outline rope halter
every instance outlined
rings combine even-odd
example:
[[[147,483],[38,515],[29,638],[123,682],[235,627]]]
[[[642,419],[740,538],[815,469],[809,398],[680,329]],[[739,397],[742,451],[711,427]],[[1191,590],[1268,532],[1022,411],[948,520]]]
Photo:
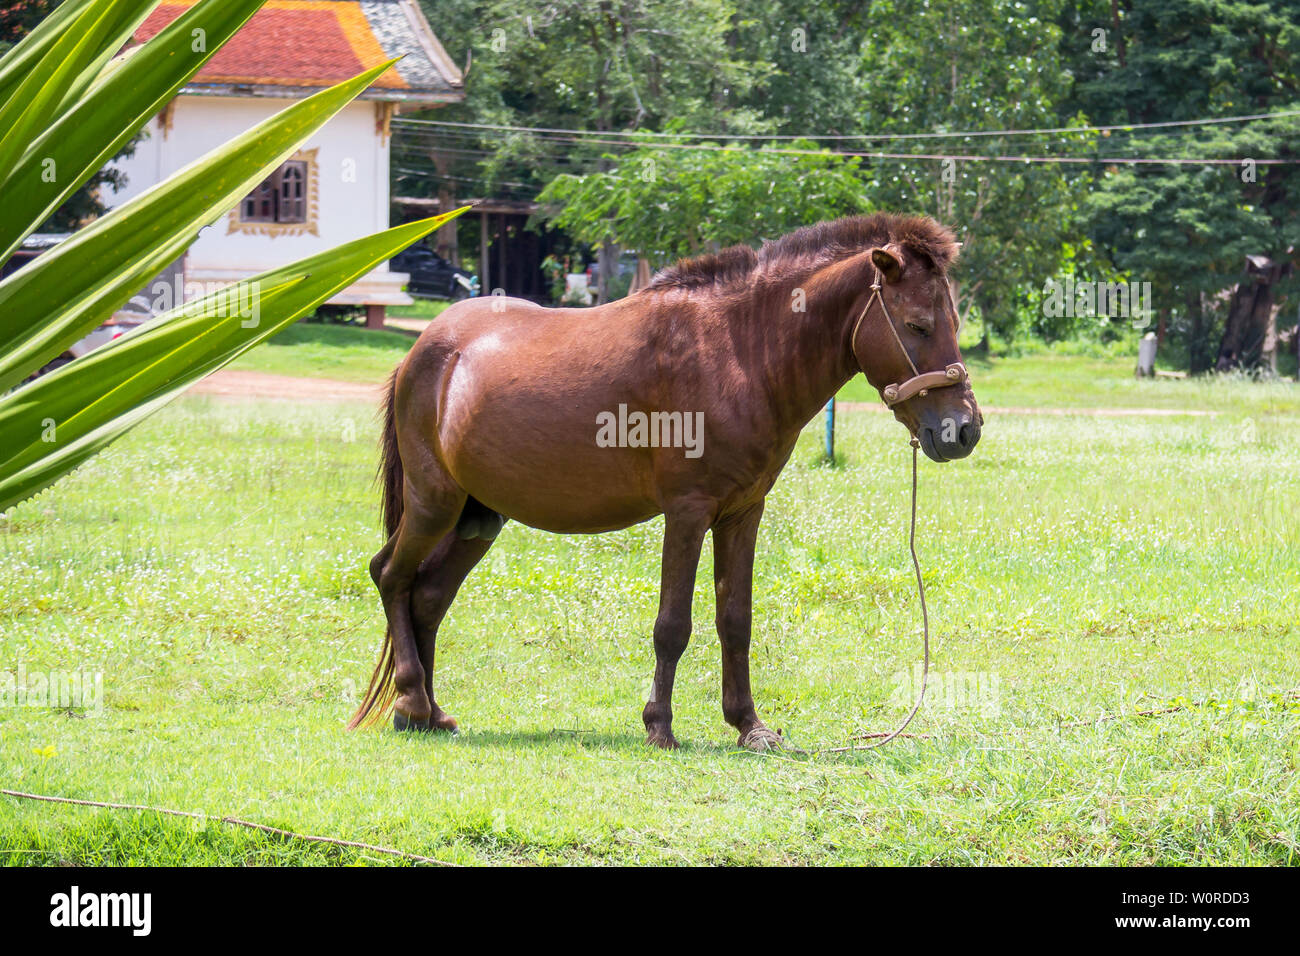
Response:
[[[854,325],[850,343],[856,357],[856,341],[860,327],[873,302],[879,301],[887,326],[913,374],[911,378],[899,383],[887,385],[882,391],[884,403],[891,408],[915,396],[924,397],[932,389],[960,384],[968,380],[969,374],[965,366],[960,362],[949,364],[942,370],[922,372],[918,370],[901,338],[883,297],[880,269],[876,268],[874,281],[871,287],[872,293]],[[864,364],[859,360],[860,367]]]

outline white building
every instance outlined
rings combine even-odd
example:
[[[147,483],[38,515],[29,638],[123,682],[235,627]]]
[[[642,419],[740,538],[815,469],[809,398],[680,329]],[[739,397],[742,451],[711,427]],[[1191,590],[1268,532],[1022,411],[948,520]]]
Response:
[[[186,287],[212,289],[389,227],[390,120],[401,106],[424,108],[463,99],[463,75],[445,52],[414,0],[269,0],[148,126],[133,155],[117,164],[127,177],[126,188],[104,199],[117,206],[297,100],[398,55],[405,56],[369,89],[327,123],[303,148],[220,222],[203,230],[183,260]],[[386,262],[329,302],[367,306],[367,325],[382,326],[385,306],[411,303],[402,288],[408,277],[388,271]],[[134,38],[141,43],[155,35],[193,3],[164,1],[144,23]]]

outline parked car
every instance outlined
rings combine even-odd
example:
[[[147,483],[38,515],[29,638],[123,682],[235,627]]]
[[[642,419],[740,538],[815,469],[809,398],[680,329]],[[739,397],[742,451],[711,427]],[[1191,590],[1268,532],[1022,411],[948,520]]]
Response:
[[[445,299],[454,301],[479,295],[479,280],[475,275],[454,265],[424,245],[416,245],[405,250],[390,260],[390,267],[394,272],[407,273],[410,277],[407,288],[408,293],[414,296]]]
[[[53,359],[30,377],[34,379],[53,371],[107,343],[138,328],[147,318],[128,315],[118,312],[113,318],[70,346],[60,355]]]
[[[53,248],[63,241],[71,237],[72,233],[33,233],[26,238],[18,249],[14,251],[11,257],[0,265],[0,277],[7,277],[33,260],[42,253]]]
[[[31,376],[29,381],[52,371],[135,329],[153,316],[147,312],[142,313],[128,304],[109,320],[73,344]],[[8,276],[67,239],[72,234],[47,234],[37,233],[28,237],[10,259],[3,264],[2,275]]]

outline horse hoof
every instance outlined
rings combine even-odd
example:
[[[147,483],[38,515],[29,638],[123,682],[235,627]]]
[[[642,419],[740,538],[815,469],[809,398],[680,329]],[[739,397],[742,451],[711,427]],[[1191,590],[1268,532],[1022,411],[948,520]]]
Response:
[[[647,735],[646,743],[664,750],[674,750],[679,749],[680,745],[671,732],[652,732]]]
[[[737,744],[742,748],[757,752],[786,749],[788,745],[784,738],[764,726],[760,725],[741,735]]]
[[[458,724],[454,718],[446,714],[439,714],[433,717],[429,723],[429,729],[436,731],[447,732],[454,736],[459,733]]]
[[[413,718],[399,711],[394,711],[393,723],[395,731],[399,732],[416,731],[428,731],[430,728],[430,721],[428,718],[418,719]]]

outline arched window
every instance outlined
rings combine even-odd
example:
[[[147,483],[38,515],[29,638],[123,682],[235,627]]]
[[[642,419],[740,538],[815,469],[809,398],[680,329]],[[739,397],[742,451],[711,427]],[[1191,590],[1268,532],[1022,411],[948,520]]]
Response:
[[[284,164],[252,191],[242,202],[239,208],[239,220],[245,223],[270,223],[303,224],[308,222],[308,191],[310,171],[309,161],[303,160],[290,160]]]
[[[270,178],[256,187],[243,201],[241,209],[241,218],[246,222],[276,222],[276,190]]]
[[[289,161],[282,166],[278,172],[279,178],[277,221],[288,223],[301,223],[306,221],[306,191],[307,163],[302,161]]]

